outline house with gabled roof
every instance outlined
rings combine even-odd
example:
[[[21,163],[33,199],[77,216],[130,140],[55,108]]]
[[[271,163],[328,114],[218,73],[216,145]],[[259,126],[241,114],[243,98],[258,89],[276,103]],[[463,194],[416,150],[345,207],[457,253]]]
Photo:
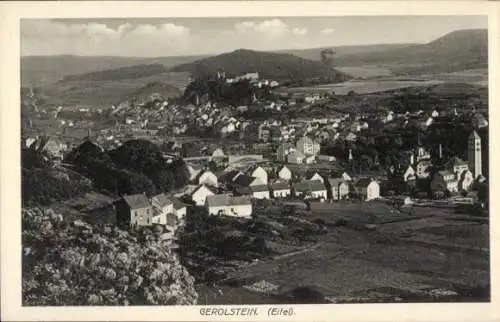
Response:
[[[190,194],[191,198],[197,206],[203,206],[205,203],[206,199],[208,196],[217,194],[217,190],[213,187],[203,184],[199,186]]]
[[[263,184],[267,184],[268,182],[268,174],[266,170],[263,167],[259,166],[255,166],[257,167],[252,167],[249,172],[250,176],[255,177],[260,179]]]
[[[332,178],[328,179],[328,186],[330,191],[330,195],[329,197],[333,200],[340,200],[345,199],[349,197],[350,187],[350,186],[346,180],[345,180],[341,177],[337,178]]]
[[[122,227],[129,226],[135,228],[143,226],[148,226],[152,225],[153,208],[145,194],[137,194],[133,195],[125,195],[115,202],[114,206],[116,213],[117,224]]]
[[[218,187],[218,176],[213,172],[209,170],[205,170],[201,172],[200,173],[196,181],[199,185],[203,185],[203,184],[211,186]]]
[[[380,197],[380,187],[379,183],[372,178],[362,178],[358,180],[354,183],[355,192],[356,191],[364,200],[368,201],[376,199]]]
[[[282,179],[283,180],[289,181],[292,179],[293,175],[292,171],[285,165],[278,170],[278,178]]]
[[[207,210],[210,215],[221,215],[239,217],[246,218],[250,218],[252,214],[252,204],[249,196],[232,196],[228,194],[221,194],[219,195],[208,196],[205,203]]]

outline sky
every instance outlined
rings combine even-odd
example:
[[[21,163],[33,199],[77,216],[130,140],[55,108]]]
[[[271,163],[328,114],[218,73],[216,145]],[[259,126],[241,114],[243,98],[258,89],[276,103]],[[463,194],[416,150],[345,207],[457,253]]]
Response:
[[[395,43],[426,43],[455,30],[468,29],[487,28],[487,16],[370,16],[350,17],[287,17],[209,18],[158,18],[128,19],[26,19],[21,21],[21,52],[22,56],[35,55],[60,55],[149,57],[195,55],[217,54],[242,48],[256,50],[301,49],[306,48]]]

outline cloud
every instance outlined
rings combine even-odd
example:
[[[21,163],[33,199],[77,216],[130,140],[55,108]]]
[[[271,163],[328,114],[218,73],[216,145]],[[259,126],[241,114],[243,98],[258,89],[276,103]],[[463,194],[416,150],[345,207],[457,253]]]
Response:
[[[292,33],[295,35],[306,35],[308,33],[308,29],[306,28],[293,28]]]
[[[334,31],[334,29],[330,28],[326,28],[322,30],[321,29],[321,33],[325,35],[328,35],[333,33]]]
[[[269,38],[274,38],[288,33],[289,29],[288,25],[279,19],[273,19],[269,20],[266,20],[259,23],[251,21],[246,21],[239,23],[235,23],[235,28],[236,32],[243,34],[254,33],[258,33]]]
[[[58,54],[62,53],[69,54],[94,55],[143,55],[145,51],[161,54],[168,53],[173,51],[182,52],[187,49],[191,35],[191,30],[185,26],[168,23],[155,25],[149,24],[141,24],[133,25],[128,22],[112,28],[105,24],[96,22],[82,23],[66,23],[49,20],[22,20],[21,29],[23,54]]]

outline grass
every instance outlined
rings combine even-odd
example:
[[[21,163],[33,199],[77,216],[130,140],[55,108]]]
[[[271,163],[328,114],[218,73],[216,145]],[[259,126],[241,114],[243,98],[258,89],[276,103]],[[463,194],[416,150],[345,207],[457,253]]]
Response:
[[[488,230],[488,226],[484,224],[454,221],[454,213],[446,209],[420,208],[415,213],[419,216],[427,213],[427,218],[384,224],[380,224],[376,231],[359,231],[345,227],[330,227],[327,235],[321,237],[315,248],[303,253],[260,262],[239,269],[231,274],[232,279],[264,280],[280,286],[280,292],[286,292],[299,286],[321,286],[325,296],[342,297],[352,296],[363,302],[373,302],[380,298],[393,303],[395,297],[401,297],[403,302],[448,301],[488,301],[489,277],[489,255],[473,247],[485,240],[484,235]],[[355,217],[360,219],[360,209],[375,216],[389,216],[391,207],[381,203],[346,204],[340,203],[324,204],[313,205],[313,217],[327,219],[336,216]],[[421,288],[439,288],[457,291],[459,296],[442,298],[437,300],[421,294]],[[245,303],[247,291],[235,286],[231,291],[232,304],[236,295]],[[261,294],[251,296],[260,296],[262,304],[272,300],[277,303],[278,299],[263,298]],[[472,247],[468,249],[461,247],[447,247],[454,244]],[[421,239],[430,241],[426,244],[414,242]],[[223,304],[221,299],[214,303]],[[434,240],[428,236],[435,236]]]

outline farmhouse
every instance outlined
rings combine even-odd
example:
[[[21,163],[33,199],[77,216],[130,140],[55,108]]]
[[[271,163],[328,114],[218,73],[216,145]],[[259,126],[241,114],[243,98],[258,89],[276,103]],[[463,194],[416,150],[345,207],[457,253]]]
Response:
[[[217,191],[213,188],[209,186],[203,184],[198,187],[191,193],[191,197],[197,206],[203,206],[205,203],[206,199],[208,196],[217,194]]]
[[[153,209],[148,199],[145,194],[137,194],[133,195],[124,195],[122,198],[115,202],[114,206],[116,212],[117,224],[121,226],[129,226],[133,228],[144,226],[150,226],[152,223]]]
[[[252,213],[252,205],[249,196],[240,196],[236,197],[225,194],[219,195],[208,196],[206,200],[206,206],[209,214],[214,215],[219,215],[232,216],[237,217],[250,218]]]

